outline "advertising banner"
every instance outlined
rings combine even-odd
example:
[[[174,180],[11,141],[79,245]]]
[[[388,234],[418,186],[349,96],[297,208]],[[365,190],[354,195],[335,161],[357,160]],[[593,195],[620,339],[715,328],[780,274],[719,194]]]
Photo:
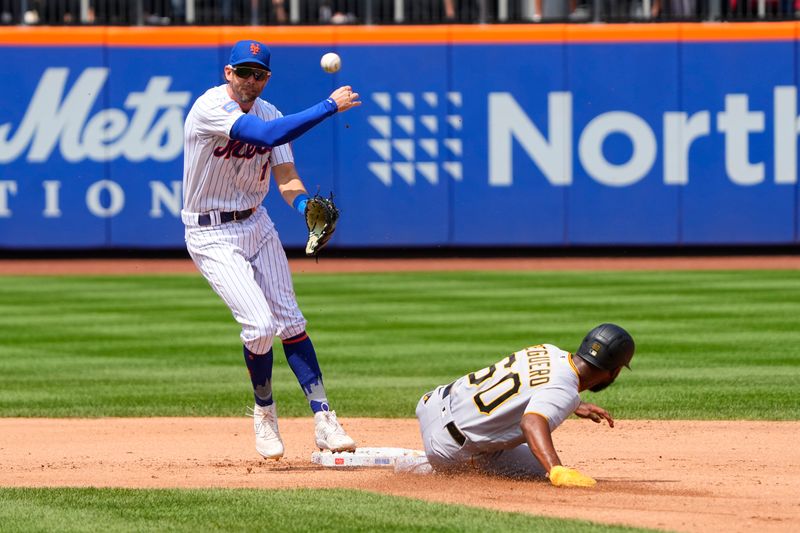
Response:
[[[184,120],[194,101],[210,87],[224,83],[222,72],[231,46],[238,39],[256,38],[271,45],[273,75],[262,96],[287,115],[325,99],[338,85],[351,84],[364,101],[360,108],[332,117],[292,143],[297,169],[310,192],[333,193],[343,213],[331,246],[362,247],[423,246],[512,246],[786,244],[798,242],[798,169],[797,24],[761,24],[567,25],[481,27],[477,26],[304,28],[97,28],[81,29],[11,28],[0,40],[0,67],[14,78],[0,87],[0,249],[78,249],[183,248],[181,219]],[[305,244],[305,222],[281,199],[275,184],[264,202],[287,247]],[[329,50],[339,53],[344,67],[329,75],[319,67],[319,58]]]

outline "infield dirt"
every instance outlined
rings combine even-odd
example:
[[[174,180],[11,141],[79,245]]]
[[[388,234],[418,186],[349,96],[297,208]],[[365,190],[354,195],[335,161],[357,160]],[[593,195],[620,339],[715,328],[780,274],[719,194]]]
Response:
[[[381,258],[371,259],[323,258],[318,262],[308,258],[290,260],[290,268],[294,274],[304,273],[379,272],[412,271],[501,270],[678,270],[793,269],[800,269],[800,255],[770,256],[668,257],[585,257],[563,258],[559,257],[503,258]],[[31,260],[25,259],[0,259],[0,275],[83,275],[128,274],[191,273],[199,274],[191,260],[185,259],[56,259]]]
[[[46,419],[0,419],[0,486],[161,487],[196,488],[218,487],[273,488],[348,488],[501,510],[680,531],[795,531],[800,515],[797,489],[800,485],[800,447],[796,446],[800,422],[664,421],[619,421],[614,429],[580,420],[569,420],[553,434],[557,449],[565,463],[599,479],[594,489],[556,489],[544,481],[514,481],[469,474],[454,476],[397,474],[385,469],[338,469],[318,467],[310,463],[313,444],[313,419],[280,419],[281,429],[288,454],[279,462],[262,460],[254,450],[252,423],[248,418]],[[347,430],[364,446],[422,447],[415,419],[342,419]]]

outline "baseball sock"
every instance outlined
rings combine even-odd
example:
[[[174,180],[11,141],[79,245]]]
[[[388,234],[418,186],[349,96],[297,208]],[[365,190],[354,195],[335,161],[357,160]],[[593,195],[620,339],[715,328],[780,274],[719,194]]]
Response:
[[[322,379],[321,372],[313,345],[306,332],[283,340],[283,346],[287,360],[299,383],[314,413],[329,410],[328,402]]]
[[[273,352],[271,348],[266,354],[256,354],[244,347],[244,356],[254,391],[254,396],[256,404],[262,406],[270,406],[273,402],[271,383],[273,360]]]

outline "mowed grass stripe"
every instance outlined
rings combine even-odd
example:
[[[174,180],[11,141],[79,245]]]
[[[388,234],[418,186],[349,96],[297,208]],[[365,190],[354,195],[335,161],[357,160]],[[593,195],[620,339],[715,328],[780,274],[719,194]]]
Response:
[[[378,531],[395,532],[481,532],[489,530],[514,532],[540,532],[561,531],[574,533],[640,531],[646,530],[603,525],[581,521],[544,518],[514,513],[505,513],[453,505],[446,505],[356,491],[338,490],[263,490],[241,489],[178,490],[70,489],[0,489],[0,523],[5,531],[47,532],[136,531],[245,531],[316,532],[325,531],[370,532]]]
[[[603,321],[617,322],[629,329],[638,342],[632,372],[625,371],[616,385],[593,398],[621,418],[744,419],[799,419],[800,347],[800,272],[790,271],[641,272],[457,272],[296,275],[295,288],[321,361],[330,398],[341,415],[412,417],[418,396],[435,386],[486,366],[517,349],[536,342],[549,342],[574,351],[586,330]],[[118,277],[2,277],[0,281],[0,416],[237,416],[253,401],[238,339],[239,329],[227,308],[198,274]],[[273,386],[283,416],[307,415],[309,410],[277,343]]]

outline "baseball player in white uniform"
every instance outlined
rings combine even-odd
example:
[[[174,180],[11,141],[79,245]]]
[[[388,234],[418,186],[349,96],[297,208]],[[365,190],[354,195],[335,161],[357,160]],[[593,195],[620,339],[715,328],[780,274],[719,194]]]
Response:
[[[635,350],[634,340],[623,328],[612,324],[602,324],[588,333],[574,355],[551,344],[540,344],[523,349],[484,369],[468,374],[447,385],[438,387],[421,398],[416,409],[427,459],[436,471],[455,471],[473,468],[486,473],[511,477],[548,477],[554,486],[593,486],[596,482],[592,478],[562,465],[553,445],[551,434],[571,413],[598,423],[605,419],[612,428],[615,422],[607,411],[595,405],[580,401],[579,392],[585,390],[597,392],[614,382],[623,366],[628,367]]]
[[[359,96],[350,86],[340,87],[325,100],[301,112],[284,117],[273,105],[259,98],[271,75],[269,48],[262,43],[249,40],[235,43],[223,72],[228,83],[210,89],[195,102],[185,121],[185,138],[182,217],[188,250],[197,267],[215,291],[224,301],[241,327],[241,339],[255,397],[254,424],[257,451],[265,458],[279,459],[284,453],[271,386],[274,336],[281,339],[286,357],[306,396],[315,418],[315,438],[318,448],[338,451],[355,450],[355,441],[346,434],[329,405],[314,347],[306,332],[306,321],[298,307],[286,256],[273,223],[262,204],[269,189],[271,173],[283,198],[302,214],[309,197],[295,168],[290,142],[329,116],[360,105]]]

